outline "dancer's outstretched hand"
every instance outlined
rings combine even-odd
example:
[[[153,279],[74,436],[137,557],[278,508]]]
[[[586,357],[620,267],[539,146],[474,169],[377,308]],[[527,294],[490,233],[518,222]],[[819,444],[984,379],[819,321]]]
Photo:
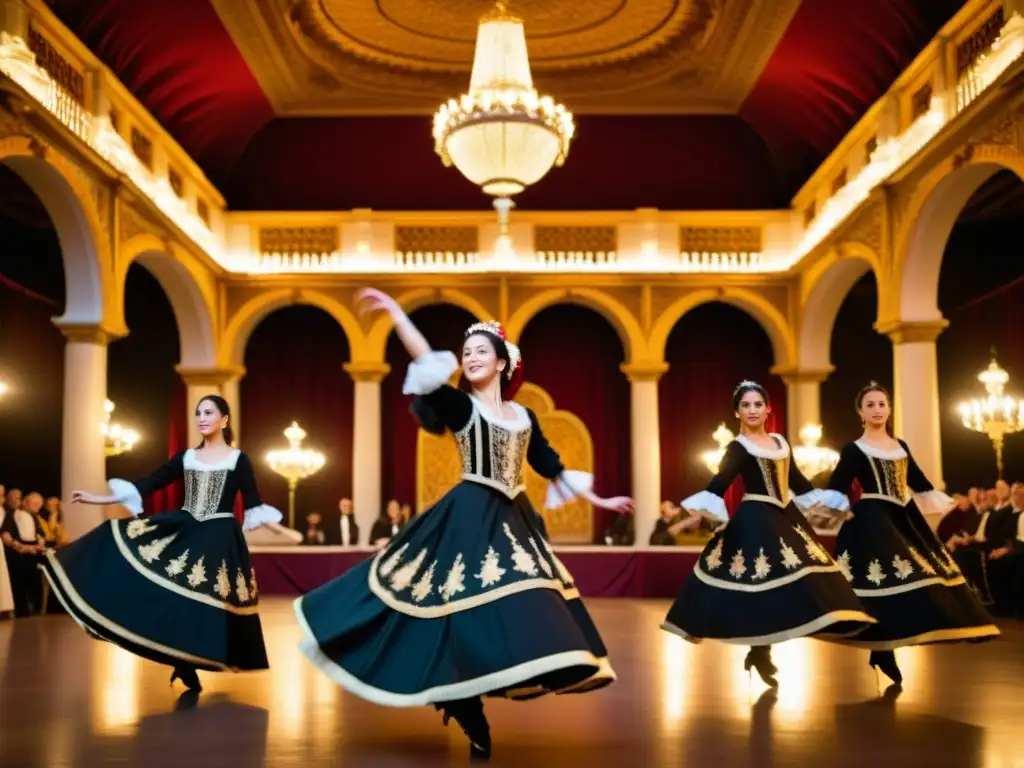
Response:
[[[600,499],[598,506],[615,512],[619,514],[635,514],[635,508],[634,500],[631,497],[621,496],[605,499]]]
[[[73,491],[71,495],[71,502],[92,505],[110,505],[118,503],[117,499],[111,496],[102,496],[82,491]]]
[[[368,314],[379,311],[385,312],[393,317],[400,316],[404,313],[397,301],[388,294],[373,288],[363,288],[357,292],[356,296],[360,312],[364,314]]]

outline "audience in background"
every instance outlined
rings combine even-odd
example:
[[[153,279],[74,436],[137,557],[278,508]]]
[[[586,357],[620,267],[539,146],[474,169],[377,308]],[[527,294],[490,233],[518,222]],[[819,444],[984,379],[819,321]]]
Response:
[[[340,544],[343,546],[354,546],[359,544],[359,528],[354,515],[354,508],[352,500],[348,498],[342,498],[339,503],[340,519],[339,523],[340,529]]]
[[[677,544],[676,538],[683,529],[685,520],[688,519],[688,513],[670,501],[662,501],[660,512],[660,516],[650,537],[649,542],[650,546],[673,546]]]
[[[390,499],[384,512],[373,525],[370,534],[369,541],[372,546],[378,548],[382,547],[404,527],[401,504],[395,499]]]
[[[320,528],[322,517],[318,512],[311,512],[306,516],[307,526],[304,539],[304,544],[314,546],[326,544],[326,536],[325,531]]]

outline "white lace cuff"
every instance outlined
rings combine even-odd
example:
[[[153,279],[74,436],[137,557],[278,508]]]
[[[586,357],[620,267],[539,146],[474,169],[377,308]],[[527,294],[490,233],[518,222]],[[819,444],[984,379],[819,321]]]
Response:
[[[933,529],[937,527],[938,521],[955,506],[956,502],[942,491],[934,490],[915,494],[913,500],[920,511]]]
[[[266,524],[279,524],[283,518],[282,513],[277,509],[265,504],[245,510],[244,514],[243,531],[249,531]]]
[[[844,512],[849,511],[850,507],[849,497],[839,491],[824,489],[815,489],[807,493],[793,497],[793,501],[802,512],[806,512],[816,506],[822,506],[833,512]]]
[[[435,351],[423,355],[410,363],[403,386],[403,395],[424,395],[429,394],[437,390],[447,383],[458,368],[459,364],[454,354],[449,351]]]
[[[112,496],[114,496],[118,504],[123,506],[134,516],[140,516],[143,512],[143,500],[137,488],[131,483],[122,479],[110,479],[108,483]]]
[[[689,512],[696,513],[704,517],[724,522],[728,522],[728,512],[723,498],[705,490],[698,493],[682,501],[679,505]]]
[[[580,471],[564,470],[559,476],[552,480],[548,487],[545,505],[545,509],[555,509],[592,490],[594,478],[592,474]]]

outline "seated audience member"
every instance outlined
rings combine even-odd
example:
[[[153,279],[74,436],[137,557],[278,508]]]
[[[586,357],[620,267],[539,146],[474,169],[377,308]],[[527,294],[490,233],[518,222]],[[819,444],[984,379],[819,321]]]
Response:
[[[660,510],[660,516],[650,537],[649,542],[650,546],[673,546],[677,543],[676,538],[683,529],[685,521],[689,516],[686,512],[667,500],[662,502]]]
[[[977,495],[978,524],[973,532],[968,531],[949,541],[949,547],[957,564],[969,582],[977,592],[985,605],[992,605],[994,600],[989,579],[989,554],[1005,544],[1006,533],[1012,517],[1012,508],[1008,505],[995,510],[994,505],[1001,502],[1001,495],[995,488],[988,491],[979,491]]]
[[[371,545],[377,548],[381,548],[404,527],[400,503],[392,498],[387,504],[385,511],[372,527],[369,538]]]
[[[617,515],[605,532],[604,541],[607,546],[632,546],[635,542],[636,537],[635,530],[635,522],[634,515],[627,515]]]
[[[340,533],[340,544],[343,546],[355,546],[359,544],[359,528],[354,515],[354,506],[352,500],[348,498],[343,498],[339,501],[340,521],[339,519]]]
[[[304,544],[314,546],[324,545],[326,542],[326,535],[324,530],[320,526],[322,519],[321,515],[316,512],[312,512],[306,516],[307,528],[304,539]]]
[[[50,548],[55,548],[66,543],[66,534],[62,517],[61,500],[56,497],[49,497],[39,514],[37,522],[44,540],[44,544]]]
[[[24,508],[20,489],[11,489],[6,496],[5,502],[0,512],[0,542],[2,542],[14,600],[15,617],[28,617],[41,607],[42,581],[37,565],[43,549],[32,513]],[[41,502],[39,494],[29,494],[30,504],[34,506],[36,497]]]
[[[1020,615],[1022,608],[1021,600],[1024,583],[1024,513],[1024,484],[1015,482],[1011,488],[1011,498],[1009,514],[997,519],[998,529],[997,533],[990,524],[990,538],[997,538],[1001,544],[988,552],[987,573],[989,587],[994,605],[992,610],[1000,616]]]
[[[413,512],[411,504],[401,504],[401,513],[403,524],[408,524],[413,516]]]

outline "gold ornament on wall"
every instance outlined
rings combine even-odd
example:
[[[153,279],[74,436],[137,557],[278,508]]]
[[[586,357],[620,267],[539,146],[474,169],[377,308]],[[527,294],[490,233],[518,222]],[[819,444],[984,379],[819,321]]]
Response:
[[[554,401],[544,389],[532,383],[525,383],[515,398],[516,402],[534,411],[544,434],[567,468],[593,473],[593,443],[585,424],[573,413],[556,409]],[[463,469],[458,449],[450,432],[439,437],[420,429],[417,441],[416,475],[417,479],[417,509],[421,512],[431,506],[460,481]],[[590,544],[593,539],[593,517],[591,504],[580,498],[553,510],[543,509],[549,482],[527,466],[525,470],[527,493],[532,505],[544,518],[552,543]]]

